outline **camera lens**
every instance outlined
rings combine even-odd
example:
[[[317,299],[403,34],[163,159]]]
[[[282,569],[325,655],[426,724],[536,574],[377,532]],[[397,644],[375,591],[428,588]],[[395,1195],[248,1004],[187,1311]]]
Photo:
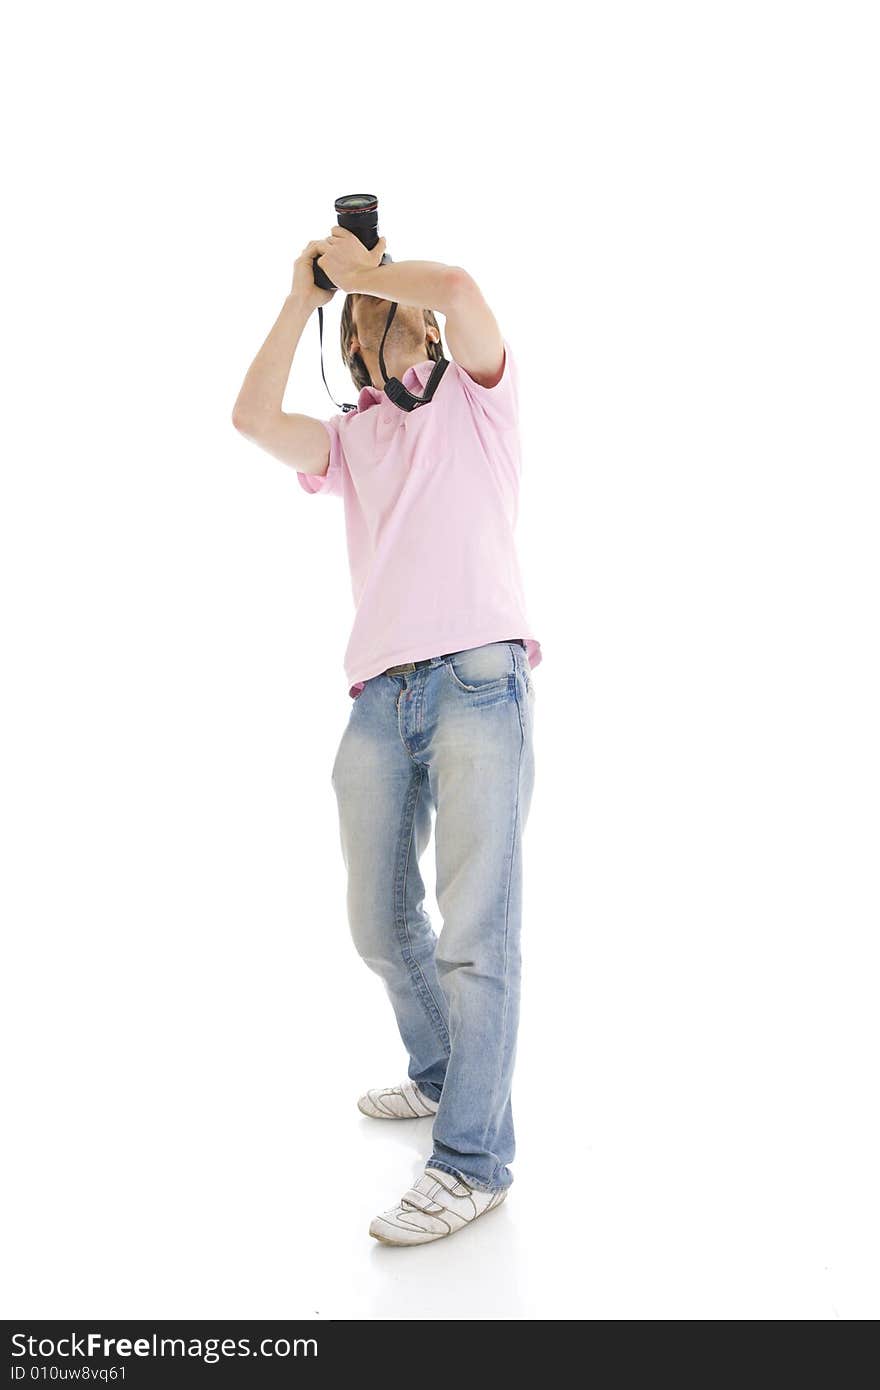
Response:
[[[335,208],[337,212],[363,212],[367,210],[377,208],[377,199],[375,195],[346,195],[335,200]]]
[[[378,198],[374,195],[347,195],[334,200],[338,224],[358,237],[364,246],[370,251],[379,240],[378,231]]]

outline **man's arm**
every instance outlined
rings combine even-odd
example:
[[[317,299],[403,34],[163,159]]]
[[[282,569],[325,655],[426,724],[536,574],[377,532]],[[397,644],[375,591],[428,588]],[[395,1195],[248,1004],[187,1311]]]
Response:
[[[347,291],[355,293],[371,295],[411,307],[428,308],[446,314],[455,295],[459,268],[438,262],[409,260],[351,269],[345,277]],[[325,256],[321,261],[322,265],[331,259]],[[333,266],[331,262],[327,273],[332,272]]]
[[[297,345],[314,306],[294,292],[286,298],[275,323],[248,371],[232,412],[232,421],[236,429],[271,455],[305,473],[326,474],[330,459],[330,438],[323,422],[307,415],[284,413],[281,407]]]
[[[498,323],[474,279],[462,267],[422,261],[400,261],[358,270],[351,282],[353,292],[369,294],[407,305],[435,309],[444,314],[446,337],[450,352],[457,363],[480,385],[491,388],[500,380],[504,365],[503,339]]]
[[[499,382],[504,370],[504,347],[502,333],[493,313],[477,284],[467,272],[457,266],[456,293],[445,320],[445,332],[450,351],[454,359],[478,385],[491,389]]]

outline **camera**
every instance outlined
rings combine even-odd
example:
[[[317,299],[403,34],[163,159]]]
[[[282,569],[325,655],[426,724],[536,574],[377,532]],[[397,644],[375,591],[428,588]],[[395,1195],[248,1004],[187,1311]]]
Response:
[[[388,376],[384,355],[384,343],[398,307],[398,303],[392,300],[378,353],[380,370],[384,381],[384,393],[393,404],[407,413],[430,403],[449,362],[444,356],[436,361],[422,396],[418,397],[408,390],[400,379]],[[353,194],[337,198],[334,205],[339,225],[355,234],[367,250],[372,250],[379,242],[378,223],[378,198],[371,194]],[[318,265],[318,256],[312,260],[315,284],[326,290],[338,289]],[[326,381],[323,364],[323,307],[319,305],[318,310],[322,376],[329,395],[333,398]],[[344,413],[357,411],[355,402],[340,405]],[[391,263],[392,257],[385,251],[379,264]]]
[[[370,194],[354,194],[337,198],[334,205],[338,224],[356,235],[366,249],[372,250],[379,241],[378,224],[378,197]],[[319,258],[315,256],[313,263],[315,283],[322,289],[337,289],[317,263]],[[392,260],[387,252],[382,255],[381,265]]]

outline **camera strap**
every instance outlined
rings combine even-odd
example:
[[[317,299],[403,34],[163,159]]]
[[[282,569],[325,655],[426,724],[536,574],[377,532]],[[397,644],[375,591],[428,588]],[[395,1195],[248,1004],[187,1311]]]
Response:
[[[445,357],[441,357],[435,364],[421,397],[415,395],[406,388],[401,380],[395,377],[389,378],[386,368],[383,349],[385,340],[398,306],[396,301],[392,303],[379,349],[379,364],[385,384],[384,391],[393,404],[404,411],[409,412],[430,402],[449,363]],[[323,365],[323,306],[318,305],[319,331],[319,348],[322,376],[328,395],[341,410],[346,413],[357,410],[357,404],[337,402],[330,391]]]
[[[430,402],[448,365],[448,360],[443,356],[436,362],[421,397],[416,396],[408,390],[398,378],[389,378],[386,369],[383,350],[385,340],[398,306],[396,301],[392,303],[379,349],[379,364],[385,384],[384,389],[385,393],[394,404],[406,411],[411,411]]]
[[[337,402],[330,391],[324,370],[323,359],[323,306],[319,305],[318,308],[319,332],[319,352],[322,375],[327,392],[331,399],[342,411],[346,413],[357,410],[357,405],[352,403],[341,403]]]

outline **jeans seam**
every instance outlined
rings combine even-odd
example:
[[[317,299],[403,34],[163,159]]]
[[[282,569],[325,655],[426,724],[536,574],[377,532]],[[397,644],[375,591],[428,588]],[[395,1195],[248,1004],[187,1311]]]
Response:
[[[402,947],[402,957],[408,968],[417,994],[440,1041],[447,1053],[450,1049],[449,1033],[443,1022],[442,1015],[426,981],[420,965],[413,953],[406,911],[406,886],[413,835],[415,805],[426,775],[424,765],[416,764],[420,771],[413,774],[404,805],[404,817],[401,829],[400,843],[406,845],[403,854],[398,849],[398,867],[395,875],[394,896],[394,917],[396,932]]]
[[[521,742],[517,764],[516,795],[514,805],[513,830],[505,906],[503,945],[503,966],[505,986],[503,999],[501,1032],[502,1042],[498,1071],[492,1090],[491,1103],[487,1111],[489,1118],[497,1113],[498,1092],[504,1068],[510,989],[509,960],[509,913],[514,861],[520,832],[519,817],[521,772],[526,736],[518,690],[514,686],[514,695],[521,732]],[[485,1150],[489,1138],[488,1119],[482,1141]]]

